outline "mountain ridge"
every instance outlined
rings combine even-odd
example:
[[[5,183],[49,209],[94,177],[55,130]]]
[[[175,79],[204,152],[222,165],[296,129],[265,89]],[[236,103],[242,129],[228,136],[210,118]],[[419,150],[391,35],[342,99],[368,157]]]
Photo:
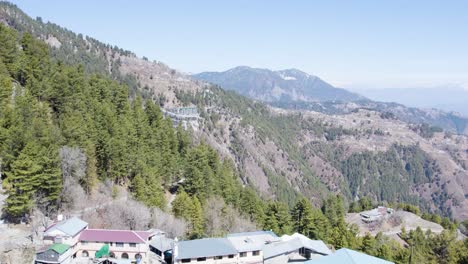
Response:
[[[205,72],[193,75],[194,78],[214,83],[228,89],[236,91],[243,95],[251,97],[249,98],[270,102],[304,101],[308,102],[323,101],[353,101],[366,99],[364,97],[347,91],[343,89],[334,87],[318,77],[294,68],[274,71],[269,69],[255,68],[247,66],[240,66],[221,72]]]

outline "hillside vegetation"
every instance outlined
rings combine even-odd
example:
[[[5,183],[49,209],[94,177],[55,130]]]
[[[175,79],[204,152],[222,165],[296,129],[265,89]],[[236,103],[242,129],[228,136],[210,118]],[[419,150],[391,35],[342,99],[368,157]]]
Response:
[[[437,134],[427,141],[403,123],[376,117],[373,112],[358,112],[344,119],[356,118],[358,129],[338,118],[310,112],[291,112],[275,109],[217,87],[195,82],[161,64],[147,61],[115,47],[88,42],[87,48],[77,49],[84,39],[53,25],[30,19],[14,6],[1,2],[0,19],[14,28],[0,25],[0,154],[2,165],[2,183],[7,195],[4,217],[11,221],[28,220],[34,208],[50,216],[66,208],[69,186],[80,186],[88,195],[102,190],[96,187],[103,182],[111,182],[112,191],[102,193],[113,197],[119,188],[129,189],[132,197],[148,207],[172,214],[188,222],[188,230],[183,236],[189,238],[220,235],[233,229],[219,223],[234,222],[232,218],[241,219],[249,226],[274,231],[279,234],[299,232],[315,239],[321,239],[335,248],[348,247],[400,263],[466,263],[468,243],[455,240],[454,224],[439,235],[415,230],[402,237],[412,248],[405,248],[381,234],[358,237],[356,227],[345,224],[344,217],[348,202],[358,196],[369,195],[384,204],[404,201],[428,205],[425,211],[441,211],[441,203],[429,197],[416,198],[418,186],[433,184],[436,190],[437,179],[448,181],[453,168],[460,170],[455,177],[464,177],[462,166],[465,159],[455,147],[451,149],[452,156],[431,154],[431,143],[439,143]],[[196,104],[201,114],[200,129],[183,130],[180,126],[174,129],[172,120],[163,116],[160,107]],[[387,125],[396,127],[395,134],[402,130],[409,139],[396,146],[383,128]],[[70,35],[77,40],[68,42],[75,55],[68,55],[62,49]],[[391,176],[400,190],[386,188],[386,176]],[[57,35],[44,36],[44,28],[58,30]],[[448,157],[453,164],[440,164],[440,159]],[[463,136],[452,140],[460,139],[460,149],[465,145]],[[177,194],[169,205],[170,191]],[[369,142],[382,145],[367,149]],[[107,66],[99,66],[103,59],[108,60]],[[441,195],[447,194],[451,190],[442,188]],[[366,118],[373,119],[369,124],[362,123]],[[373,128],[374,121],[383,123]],[[358,169],[370,173],[357,174]],[[456,188],[456,196],[464,191]],[[416,145],[414,138],[422,141]]]

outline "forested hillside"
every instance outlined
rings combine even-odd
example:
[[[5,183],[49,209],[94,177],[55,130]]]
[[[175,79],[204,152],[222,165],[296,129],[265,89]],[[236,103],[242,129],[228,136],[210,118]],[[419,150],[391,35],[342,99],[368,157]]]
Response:
[[[438,235],[418,230],[402,235],[408,249],[382,235],[358,237],[356,227],[347,225],[344,218],[348,202],[367,195],[378,201],[374,204],[408,202],[421,205],[424,211],[450,213],[442,210],[448,201],[457,201],[462,190],[448,190],[464,176],[465,159],[458,148],[452,146],[457,139],[461,149],[465,143],[463,137],[448,135],[442,140],[453,140],[451,144],[442,145],[451,155],[449,166],[441,162],[448,155],[429,152],[437,149],[430,144],[442,144],[441,134],[429,135],[430,141],[419,135],[423,129],[410,130],[408,125],[368,111],[344,117],[345,121],[356,119],[351,125],[338,118],[306,112],[283,112],[217,87],[193,82],[164,65],[137,58],[129,52],[76,35],[57,26],[30,19],[14,6],[1,2],[0,19],[11,27],[0,24],[0,151],[2,183],[8,197],[2,214],[8,221],[28,218],[34,208],[51,216],[66,208],[67,186],[81,186],[89,196],[101,191],[97,185],[106,181],[130,191],[132,197],[151,208],[158,208],[188,222],[190,226],[183,237],[192,238],[223,234],[231,230],[226,225],[234,218],[245,220],[246,225],[282,234],[300,232],[314,239],[321,239],[335,248],[348,247],[401,263],[467,263],[468,242],[456,241],[455,225],[446,225],[447,230]],[[200,130],[175,128],[171,120],[164,116],[160,106],[191,104],[198,106],[201,118]],[[417,189],[429,186],[440,191],[440,196],[419,198]],[[399,131],[408,139],[400,145],[392,144]],[[395,132],[384,126],[395,126]]]
[[[466,137],[443,132],[431,126],[409,124],[398,121],[392,111],[405,111],[399,107],[376,112],[371,109],[360,109],[342,105],[348,110],[342,115],[319,114],[314,112],[279,110],[208,84],[197,82],[159,62],[151,62],[144,58],[140,59],[130,52],[114,46],[102,43],[90,37],[74,33],[51,23],[43,23],[41,19],[32,19],[13,5],[2,3],[0,10],[0,19],[20,32],[31,32],[35,37],[48,42],[51,62],[76,67],[76,63],[83,65],[83,72],[89,74],[99,73],[128,87],[128,93],[131,98],[137,98],[136,94],[142,95],[142,101],[151,100],[164,109],[186,105],[196,105],[200,114],[199,125],[190,132],[194,141],[200,143],[204,142],[232,164],[242,183],[254,187],[262,197],[277,199],[292,206],[299,195],[304,195],[317,205],[321,205],[328,192],[341,193],[348,201],[367,195],[380,202],[409,202],[421,206],[424,211],[441,214],[462,220],[468,218],[468,202],[466,198],[468,187],[461,183],[466,176],[467,156],[465,148],[468,143]],[[403,154],[412,151],[418,154],[411,160]],[[391,188],[385,184],[387,180],[386,175],[395,181]],[[396,143],[402,151],[390,151]],[[417,164],[417,169],[407,164]],[[412,177],[423,180],[413,181]]]

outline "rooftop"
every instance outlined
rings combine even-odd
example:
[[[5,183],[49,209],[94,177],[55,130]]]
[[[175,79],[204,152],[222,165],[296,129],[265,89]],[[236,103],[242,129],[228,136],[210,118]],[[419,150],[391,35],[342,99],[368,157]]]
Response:
[[[106,242],[110,242],[133,243],[145,243],[148,239],[152,233],[148,231],[142,231],[120,230],[115,230],[93,229],[86,229],[81,233],[80,237],[80,241],[87,241]]]
[[[159,235],[155,235],[153,239],[151,240],[150,245],[155,248],[162,252],[165,252],[171,249],[172,249],[172,247],[174,240],[166,237],[164,234],[157,234]]]
[[[76,217],[72,217],[72,218],[55,223],[50,226],[45,230],[45,234],[46,236],[58,230],[72,237],[78,234],[81,230],[85,229],[88,225],[88,223]]]
[[[257,231],[253,232],[249,232],[237,233],[227,235],[227,238],[232,244],[239,252],[259,250],[263,248],[267,244],[274,242],[280,241],[279,237],[271,231]]]
[[[237,254],[237,251],[227,238],[206,238],[205,239],[201,239],[185,241],[181,241],[177,243],[177,252],[176,259],[185,259],[203,257],[209,257],[220,256],[233,255]]]
[[[332,252],[326,245],[322,240],[312,240],[307,237],[303,235],[298,233],[294,233],[294,234],[290,236],[288,235],[283,235],[280,240],[286,241],[294,239],[299,239],[304,247],[309,249],[319,254],[324,255],[328,255],[332,254]]]
[[[307,264],[395,264],[392,262],[388,261],[375,257],[359,252],[350,249],[342,248],[333,254],[316,259],[311,260],[304,262]]]
[[[319,240],[312,240],[300,234],[296,233],[290,236],[288,235],[283,235],[280,242],[276,242],[265,245],[263,249],[264,253],[264,259],[266,259],[296,251],[301,248],[305,248],[310,250],[313,253],[321,255],[327,255],[332,254],[331,250],[327,247],[323,241]]]

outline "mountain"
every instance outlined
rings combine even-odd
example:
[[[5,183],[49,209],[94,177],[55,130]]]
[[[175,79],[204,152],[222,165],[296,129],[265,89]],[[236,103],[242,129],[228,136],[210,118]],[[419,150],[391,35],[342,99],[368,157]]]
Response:
[[[224,72],[205,72],[193,75],[193,78],[209,82],[253,99],[265,102],[273,106],[288,109],[299,109],[316,111],[329,114],[343,114],[360,109],[370,109],[384,113],[389,113],[403,121],[418,124],[427,124],[440,127],[454,133],[468,134],[468,118],[453,112],[446,112],[433,108],[423,109],[390,102],[373,101],[344,89],[334,87],[319,78],[296,69],[277,71],[240,66]],[[379,97],[384,101],[389,101],[383,97]]]
[[[80,72],[90,75],[98,73],[128,88],[131,101],[139,95],[156,103],[166,114],[175,108],[189,106],[197,109],[198,115],[194,120],[187,120],[189,134],[194,145],[204,143],[214,150],[222,159],[232,163],[236,180],[247,190],[251,188],[264,200],[278,200],[292,206],[299,197],[304,196],[319,207],[330,193],[341,194],[348,203],[360,197],[368,196],[377,203],[409,203],[420,206],[424,212],[436,213],[461,220],[468,219],[468,186],[464,181],[468,176],[468,140],[465,135],[449,133],[433,127],[425,125],[423,121],[413,122],[400,118],[402,114],[426,120],[441,120],[439,112],[427,113],[418,112],[397,104],[387,104],[351,102],[299,101],[276,101],[285,104],[281,108],[242,96],[237,93],[181,73],[160,62],[140,58],[131,52],[70,31],[57,25],[29,17],[13,5],[2,3],[0,7],[0,21],[22,34],[27,32],[47,44],[51,61],[80,68]],[[122,183],[134,182],[133,168],[140,163],[130,162],[129,167],[118,168],[119,178],[111,178],[108,171],[102,169],[98,179],[112,179]],[[106,156],[101,148],[97,154],[108,159],[109,163],[97,164],[101,166],[125,161],[126,153],[123,142],[116,151],[112,140],[102,146],[112,149],[112,155]],[[103,126],[100,130],[117,133],[122,137],[139,133],[124,134],[121,129],[126,129],[126,122],[134,122],[134,118],[127,117],[124,122],[113,121],[110,127]],[[283,72],[282,80],[303,77],[306,83],[314,78],[307,75]],[[75,134],[73,118],[66,123],[69,127],[63,131],[80,138],[87,134]],[[214,153],[204,151],[195,156],[207,159]],[[198,175],[218,175],[205,168]],[[173,173],[176,178],[186,174],[179,170]],[[109,109],[105,108],[94,113],[108,113]],[[164,190],[168,192],[168,185],[163,185]],[[137,157],[133,156],[129,161],[134,161]],[[114,87],[112,91],[122,91]],[[61,121],[56,126],[64,126]],[[99,140],[109,140],[105,136]],[[198,182],[201,187],[206,182]],[[71,80],[69,87],[74,87]],[[76,91],[70,88],[67,92]]]
[[[298,101],[311,102],[334,101],[342,101],[346,102],[366,99],[358,94],[349,92],[343,89],[336,88],[316,76],[311,75],[296,69],[291,69],[276,71],[265,69],[252,68],[245,66],[240,66],[223,72],[205,72],[193,75],[194,78],[202,80],[219,85],[226,89],[235,91],[242,95],[250,97],[250,98],[267,102],[287,102]]]

